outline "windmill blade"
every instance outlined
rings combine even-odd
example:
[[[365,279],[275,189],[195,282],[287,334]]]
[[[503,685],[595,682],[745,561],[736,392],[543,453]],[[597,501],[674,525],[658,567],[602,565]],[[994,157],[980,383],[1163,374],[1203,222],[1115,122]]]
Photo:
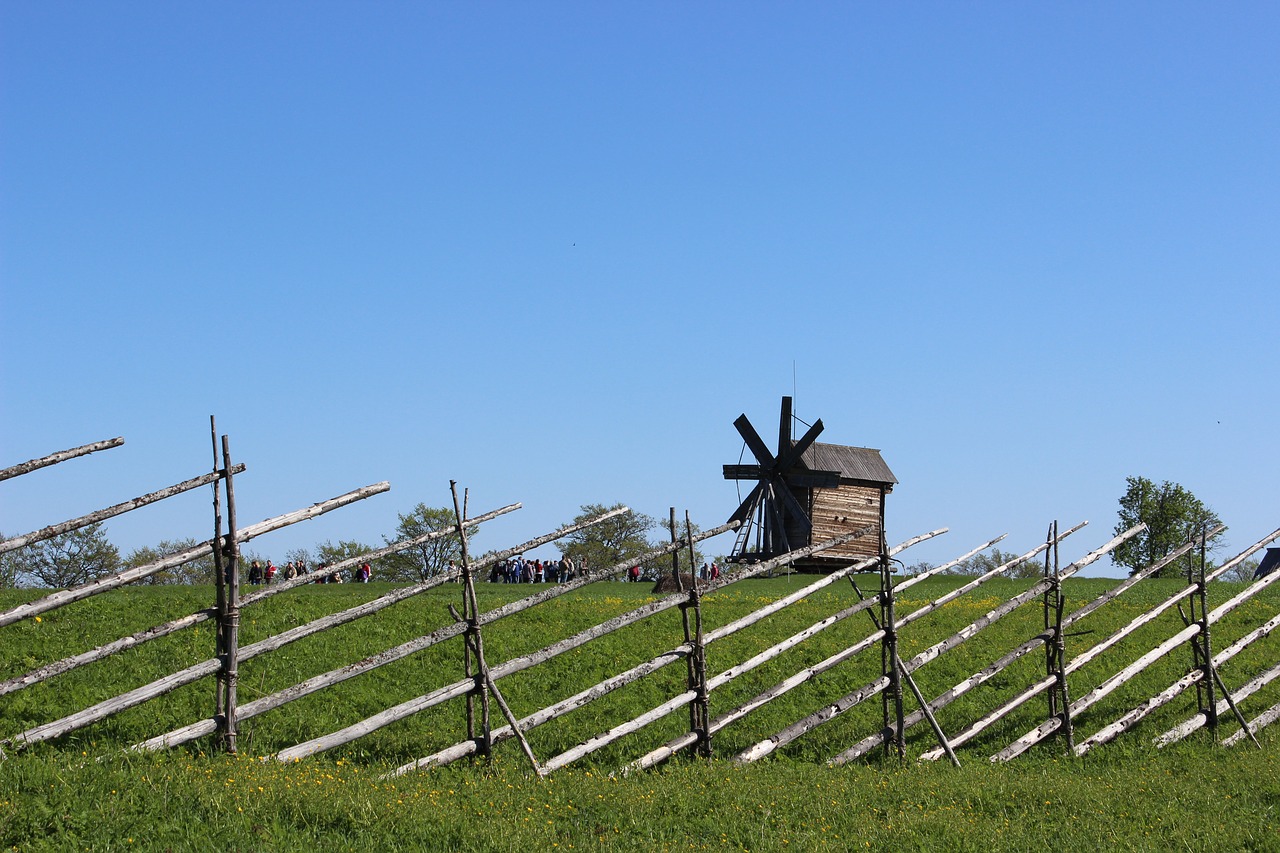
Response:
[[[772,493],[775,497],[774,504],[780,500],[786,507],[789,513],[807,532],[812,530],[812,524],[805,509],[799,502],[785,482],[779,478],[775,478],[770,484]]]
[[[768,488],[772,498],[766,502],[766,509],[773,521],[772,529],[775,533],[771,544],[774,552],[779,554],[789,552],[791,548],[786,533],[785,519],[779,505],[778,489],[773,482],[769,482]],[[781,490],[786,495],[790,497],[789,491],[783,484]]]
[[[764,475],[764,470],[757,464],[727,464],[723,466],[724,478],[728,480],[760,480]]]
[[[736,521],[743,522],[752,514],[766,486],[765,482],[763,481],[757,483],[740,505],[730,517],[728,521],[732,522]]]
[[[778,470],[787,470],[799,462],[803,454],[813,443],[824,428],[820,418],[806,431],[804,436],[791,447],[789,451],[779,463]]]
[[[826,471],[792,470],[785,474],[786,480],[791,486],[805,488],[835,488],[839,486],[841,474],[837,471]]]
[[[776,460],[745,415],[743,413],[733,424],[755,456],[762,468],[770,468],[774,466]]]

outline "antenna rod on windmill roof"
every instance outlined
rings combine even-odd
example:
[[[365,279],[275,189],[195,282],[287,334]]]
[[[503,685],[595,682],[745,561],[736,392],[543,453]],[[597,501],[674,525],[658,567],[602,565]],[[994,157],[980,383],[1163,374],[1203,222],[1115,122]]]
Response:
[[[783,395],[781,408],[779,432],[779,444],[777,453],[779,458],[783,457],[790,449],[792,442],[792,397]]]

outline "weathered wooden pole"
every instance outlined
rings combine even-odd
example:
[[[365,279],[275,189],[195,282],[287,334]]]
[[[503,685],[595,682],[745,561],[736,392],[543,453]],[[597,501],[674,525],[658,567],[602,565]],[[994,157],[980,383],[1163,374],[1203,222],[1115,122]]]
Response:
[[[112,439],[96,442],[52,454],[0,470],[0,481],[26,474],[38,469],[102,450],[114,448],[122,445],[126,442],[123,437],[117,437]]]
[[[224,627],[227,609],[227,574],[224,569],[224,562],[220,544],[222,540],[222,514],[220,496],[220,481],[222,477],[219,464],[218,443],[215,417],[210,415],[210,424],[213,459],[213,473],[219,477],[213,484],[214,533],[211,548],[214,566],[214,583],[216,598],[215,658],[222,660],[226,653],[225,634]],[[214,718],[221,720],[225,718],[225,695],[226,685],[224,673],[220,670],[215,680],[215,701]]]
[[[1074,727],[1072,723],[1070,709],[1070,693],[1067,678],[1067,661],[1065,645],[1064,620],[1065,601],[1056,535],[1058,525],[1056,519],[1052,524],[1055,537],[1053,552],[1053,571],[1055,591],[1055,612],[1053,629],[1054,643],[1054,672],[1057,682],[1058,697],[1060,701],[1060,716],[1062,720],[1069,754],[1074,753]]]
[[[1207,595],[1206,568],[1206,549],[1207,541],[1203,529],[1200,538],[1196,598],[1199,604],[1199,623],[1201,627],[1198,649],[1204,675],[1200,682],[1203,686],[1203,708],[1213,740],[1217,740],[1218,721],[1215,677],[1216,673],[1213,663],[1210,622]]]
[[[705,758],[711,758],[711,734],[709,730],[709,695],[706,658],[706,646],[701,608],[701,596],[690,517],[687,509],[685,513],[686,531],[686,541],[691,569],[692,587],[689,598],[695,615],[695,629],[692,641],[693,651],[689,658],[693,675],[691,686],[696,696],[690,705],[693,710],[693,731],[699,735],[698,751]]]
[[[477,738],[474,726],[474,699],[478,694],[481,704],[481,723],[477,746],[477,754],[487,759],[491,757],[492,738],[491,733],[488,682],[488,673],[484,658],[483,643],[478,620],[479,612],[469,554],[464,511],[460,510],[455,481],[450,480],[450,488],[454,504],[456,527],[461,549],[462,577],[464,589],[464,612],[466,619],[469,642],[464,643],[466,676],[472,674],[472,650],[474,655],[476,685],[472,693],[468,693],[467,710],[468,737]]]
[[[237,752],[237,701],[239,645],[239,546],[236,534],[237,527],[234,485],[228,435],[221,436],[223,464],[226,475],[224,481],[227,504],[227,534],[223,557],[229,574],[224,632],[224,652],[222,670],[226,686],[223,707],[223,722],[222,739],[226,751],[233,754]]]
[[[207,473],[167,487],[61,523],[50,525],[29,533],[0,540],[0,554],[49,539],[125,513],[138,508],[218,481],[221,477],[220,472]],[[244,472],[245,466],[239,464],[235,473]]]
[[[884,524],[885,517],[884,490],[881,488],[879,537],[880,606],[884,637],[882,644],[882,672],[888,680],[888,689],[882,696],[883,703],[884,728],[888,730],[891,719],[893,726],[893,747],[898,754],[899,760],[905,760],[904,713],[901,675],[898,665],[898,628],[895,610],[895,594]]]
[[[1045,638],[1044,646],[1045,668],[1046,675],[1055,675],[1055,637],[1051,615],[1056,593],[1060,595],[1060,589],[1052,563],[1052,547],[1045,550],[1042,576],[1048,586],[1042,598],[1043,634]],[[1049,717],[1057,716],[1056,698],[1056,684],[1045,691]],[[1055,537],[1054,527],[1051,522],[1046,538],[1046,543],[1052,543]]]

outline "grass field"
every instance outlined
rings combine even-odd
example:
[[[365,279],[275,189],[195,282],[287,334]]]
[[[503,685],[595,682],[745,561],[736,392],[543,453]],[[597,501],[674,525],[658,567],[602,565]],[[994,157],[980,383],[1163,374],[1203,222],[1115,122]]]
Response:
[[[754,765],[735,766],[727,758],[878,675],[881,655],[874,648],[718,733],[710,763],[684,756],[655,771],[614,777],[616,769],[688,727],[680,711],[543,780],[532,778],[514,740],[499,744],[492,766],[466,763],[383,781],[385,771],[463,739],[463,702],[446,703],[312,759],[286,765],[260,758],[460,678],[460,643],[454,640],[244,722],[240,757],[213,754],[208,740],[149,756],[121,748],[211,714],[213,684],[201,681],[55,741],[10,754],[0,765],[0,846],[22,849],[597,849],[1007,849],[1046,844],[1159,849],[1280,849],[1277,736],[1265,730],[1262,747],[1219,748],[1203,732],[1174,747],[1157,751],[1150,739],[1195,711],[1193,690],[1110,745],[1079,759],[1066,759],[1061,742],[1048,742],[1008,765],[991,765],[987,757],[1042,720],[1044,701],[1031,701],[960,750],[961,769],[913,760],[935,743],[927,726],[909,729],[906,765],[877,751],[866,762],[830,769],[825,760],[880,727],[881,702],[871,699]],[[0,679],[208,605],[209,588],[152,587],[120,590],[0,630]],[[241,703],[447,625],[461,589],[449,584],[361,620],[241,664]],[[212,637],[208,623],[0,698],[0,737],[7,737],[211,656]],[[678,644],[683,634],[674,609],[499,682],[518,716],[534,711]],[[648,586],[603,582],[485,628],[486,654],[492,664],[535,649],[652,599]],[[684,687],[684,665],[678,663],[530,732],[531,747],[543,760],[658,704]],[[916,677],[927,696],[934,696],[1040,630],[1040,607],[1031,603],[920,670]],[[387,592],[389,586],[306,586],[245,610],[241,632],[245,644]],[[790,608],[709,648],[712,675],[857,600],[846,582],[813,594]],[[860,615],[712,693],[713,716],[870,633],[873,625]],[[904,659],[961,628],[1029,584],[998,579],[907,627],[900,638]],[[1067,650],[1077,654],[1180,588],[1177,581],[1147,581],[1075,626]],[[957,731],[1043,673],[1043,657],[1035,652],[939,713],[943,730]],[[1185,673],[1191,654],[1181,648],[1076,720],[1083,737]],[[1182,626],[1175,610],[1072,676],[1072,695],[1081,694]],[[742,582],[706,598],[705,617],[712,628],[798,588],[801,578]],[[1222,647],[1280,610],[1280,594],[1268,590],[1214,626],[1215,649]],[[1222,667],[1227,684],[1237,686],[1276,661],[1280,647],[1268,636]],[[962,582],[943,577],[917,585],[898,599],[900,617]],[[479,585],[482,610],[529,593],[530,586]],[[1115,581],[1067,581],[1070,610],[1100,594]],[[1244,703],[1249,717],[1280,699],[1273,684]],[[0,592],[0,608],[13,606],[31,593]],[[1218,583],[1211,591],[1219,603],[1241,587]]]

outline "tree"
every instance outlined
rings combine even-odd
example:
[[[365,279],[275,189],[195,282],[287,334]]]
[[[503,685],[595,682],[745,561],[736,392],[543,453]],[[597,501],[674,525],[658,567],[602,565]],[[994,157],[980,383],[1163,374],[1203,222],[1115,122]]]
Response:
[[[430,579],[445,570],[450,559],[458,563],[461,559],[461,542],[455,533],[428,540],[402,552],[384,558],[381,566],[384,579],[415,582]],[[416,538],[431,532],[455,529],[454,511],[450,508],[431,508],[420,502],[409,514],[398,514],[399,521],[393,539],[383,538],[387,544]],[[467,530],[469,551],[471,538],[479,527],[469,526]]]
[[[988,552],[980,553],[971,557],[949,570],[949,574],[972,576],[979,576],[1015,559],[1020,555],[1010,552],[1004,552],[997,548],[993,548]],[[1042,555],[1039,559],[1033,558],[1005,571],[1005,576],[1018,579],[1042,577],[1044,564]]]
[[[139,582],[152,585],[211,584],[216,580],[212,550],[210,547],[201,557],[182,565],[153,574]],[[156,562],[165,556],[192,548],[198,544],[194,537],[175,540],[163,540],[153,547],[146,546],[132,550],[124,559],[123,567],[134,568]]]
[[[657,521],[650,516],[629,509],[627,512],[586,528],[567,535],[562,542],[561,552],[580,566],[585,562],[592,571],[634,559],[651,548],[647,534],[657,526]],[[620,503],[608,507],[598,504],[581,505],[579,514],[572,522],[578,524],[622,507]]]
[[[1127,567],[1130,575],[1158,561],[1206,529],[1222,524],[1217,515],[1201,501],[1179,484],[1166,481],[1158,486],[1145,477],[1127,477],[1127,491],[1119,500],[1118,522],[1115,531],[1117,535],[1140,522],[1147,524],[1147,530],[1125,542],[1116,549],[1112,558],[1114,564]],[[1179,575],[1183,569],[1175,564],[1163,568],[1158,575],[1168,577]],[[1215,537],[1209,540],[1210,550],[1220,545]]]
[[[328,540],[316,546],[316,559],[327,566],[331,566],[337,563],[354,557],[358,557],[373,551],[373,547],[356,541],[348,540],[341,540],[336,544]]]
[[[1219,579],[1226,582],[1247,583],[1252,581],[1254,575],[1258,568],[1260,561],[1256,559],[1246,559],[1225,572]]]
[[[14,553],[18,580],[53,588],[65,588],[76,586],[117,571],[121,563],[118,549],[108,540],[102,524],[97,523],[25,547]]]

